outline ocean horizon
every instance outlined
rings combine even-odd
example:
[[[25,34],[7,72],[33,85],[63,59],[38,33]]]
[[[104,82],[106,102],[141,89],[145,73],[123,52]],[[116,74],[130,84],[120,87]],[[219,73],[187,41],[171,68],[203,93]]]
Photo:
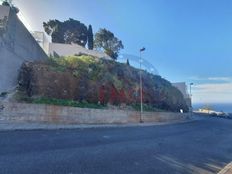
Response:
[[[195,103],[197,104],[193,104],[193,110],[198,110],[200,108],[206,107],[206,106],[211,108],[211,109],[216,111],[221,112],[221,111],[227,113],[232,113],[232,103],[207,103],[209,104],[203,103]]]

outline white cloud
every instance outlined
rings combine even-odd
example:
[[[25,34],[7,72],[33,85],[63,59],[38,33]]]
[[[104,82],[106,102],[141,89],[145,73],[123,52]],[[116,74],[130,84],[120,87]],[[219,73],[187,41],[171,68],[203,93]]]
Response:
[[[232,77],[209,77],[208,80],[215,81],[225,81],[229,82],[232,81]]]
[[[206,80],[206,78],[202,78],[197,76],[192,76],[187,79],[191,80],[198,81]]]
[[[204,92],[207,91],[214,92],[231,91],[232,93],[232,83],[216,83],[212,84],[200,84],[195,86],[194,88],[195,90],[199,90],[203,92],[204,90]]]
[[[226,82],[224,83],[213,83],[201,84],[193,86],[193,102],[196,103],[200,103],[204,102],[209,103],[217,103],[221,102],[226,103],[231,102],[232,104],[232,82]]]
[[[203,77],[194,76],[187,78],[194,81],[201,81],[199,82],[206,81],[217,81],[228,82],[232,82],[232,77],[230,76],[223,76],[219,77],[221,76],[217,77]]]

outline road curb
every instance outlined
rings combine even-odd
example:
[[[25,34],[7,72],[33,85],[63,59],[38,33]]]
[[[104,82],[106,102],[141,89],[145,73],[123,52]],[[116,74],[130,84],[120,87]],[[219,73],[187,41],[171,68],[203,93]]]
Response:
[[[225,166],[218,174],[232,174],[232,162],[231,162]]]
[[[1,123],[1,120],[0,123],[0,131],[6,131],[31,130],[50,130],[69,129],[81,129],[100,128],[114,128],[133,127],[141,127],[156,126],[161,125],[178,124],[190,122],[195,121],[190,119],[190,120],[168,122],[150,123],[143,123],[125,124],[109,124],[91,125],[80,124],[78,125],[68,125],[50,124],[45,124],[27,123],[14,123],[10,122],[6,123]]]

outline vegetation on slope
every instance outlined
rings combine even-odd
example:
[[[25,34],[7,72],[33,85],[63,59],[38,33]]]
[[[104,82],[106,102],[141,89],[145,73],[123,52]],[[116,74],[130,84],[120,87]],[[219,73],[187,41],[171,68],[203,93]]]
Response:
[[[89,56],[84,55],[80,56],[73,56],[67,57],[51,58],[46,62],[25,62],[22,67],[19,77],[19,90],[26,92],[27,96],[34,99],[43,98],[47,98],[69,100],[81,103],[83,101],[100,105],[114,105],[121,106],[119,105],[135,106],[137,107],[140,102],[139,73],[138,69],[132,67],[125,64],[116,62],[111,60],[99,59]],[[146,110],[156,110],[158,109],[170,111],[178,111],[181,109],[188,112],[188,108],[180,91],[171,85],[171,83],[157,75],[153,75],[142,70],[143,84],[143,100]]]

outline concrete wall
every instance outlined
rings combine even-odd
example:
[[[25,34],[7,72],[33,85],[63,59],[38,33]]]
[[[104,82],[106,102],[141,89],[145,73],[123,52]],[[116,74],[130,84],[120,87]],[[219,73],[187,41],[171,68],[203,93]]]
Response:
[[[14,120],[18,121],[41,122],[53,123],[72,124],[99,124],[120,123],[138,123],[140,119],[140,113],[135,111],[118,110],[96,109],[79,108],[48,105],[34,104],[12,103],[4,103],[3,105],[4,109],[0,111],[0,120]],[[188,114],[175,113],[161,112],[144,112],[142,118],[144,122],[168,122],[175,121],[184,120],[188,118]]]
[[[173,83],[171,84],[175,87],[183,94],[184,98],[189,98],[189,95],[187,91],[187,86],[185,82],[176,82],[178,83]]]
[[[89,50],[83,47],[76,44],[69,44],[53,43],[49,43],[48,55],[54,55],[54,52],[58,54],[60,56],[71,56],[77,54],[83,53],[89,55],[99,58],[103,58],[112,59],[109,56],[102,52],[94,51],[96,50]]]
[[[191,108],[192,107],[192,103],[190,95],[188,93],[187,86],[185,82],[178,82],[176,83],[172,83],[172,86],[176,87],[183,95],[184,99],[185,99],[186,103],[188,106],[189,107]]]
[[[0,33],[0,63],[0,93],[7,91],[13,88],[17,85],[17,81],[18,71],[22,63],[27,60],[30,61],[44,59],[48,57],[26,28],[18,18],[16,14],[9,9],[11,8],[4,6],[0,6],[0,20],[7,16],[7,21],[4,32]]]
[[[44,32],[36,31],[34,31],[30,33],[32,34],[32,35],[40,46],[44,51],[46,54],[49,54],[49,46],[50,42],[48,37],[47,36]]]

